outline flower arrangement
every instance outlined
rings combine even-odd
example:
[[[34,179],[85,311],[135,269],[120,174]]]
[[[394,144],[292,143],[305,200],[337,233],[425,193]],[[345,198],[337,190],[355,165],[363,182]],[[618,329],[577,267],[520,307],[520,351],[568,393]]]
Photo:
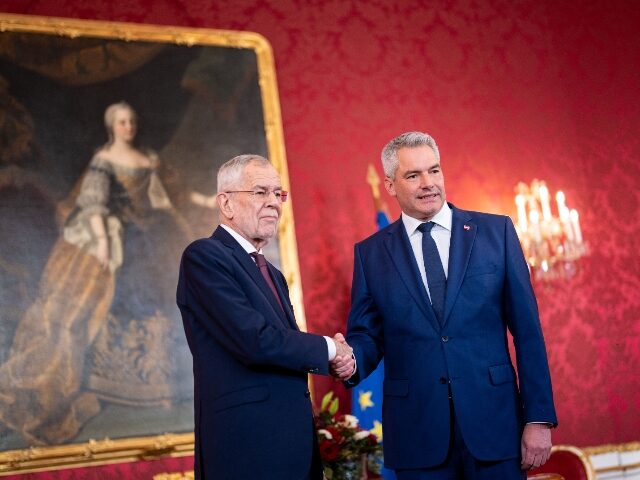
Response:
[[[352,415],[337,415],[339,403],[339,399],[331,391],[323,397],[320,410],[316,419],[316,424],[320,453],[323,463],[326,480],[359,480],[364,477],[367,471],[378,474],[382,463],[382,447],[376,435],[359,427],[357,418]]]

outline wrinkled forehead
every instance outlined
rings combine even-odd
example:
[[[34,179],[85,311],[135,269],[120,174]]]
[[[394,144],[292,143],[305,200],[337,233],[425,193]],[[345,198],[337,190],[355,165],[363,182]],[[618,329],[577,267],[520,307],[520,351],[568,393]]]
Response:
[[[281,189],[281,182],[279,174],[272,165],[264,165],[254,162],[253,162],[245,167],[243,178],[243,183],[246,188],[251,189],[260,187],[270,189]]]

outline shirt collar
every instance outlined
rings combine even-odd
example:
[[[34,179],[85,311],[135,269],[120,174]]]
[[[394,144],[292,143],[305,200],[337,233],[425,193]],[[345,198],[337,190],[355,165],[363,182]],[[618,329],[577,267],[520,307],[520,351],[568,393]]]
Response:
[[[430,220],[439,226],[444,228],[450,232],[452,227],[452,211],[447,202],[444,202],[440,211]],[[425,222],[410,216],[403,212],[402,211],[401,217],[405,228],[409,236],[413,235],[418,227]]]
[[[240,245],[248,254],[254,253],[255,252],[262,253],[262,248],[259,252],[254,246],[254,245],[229,226],[224,224],[220,224],[220,227],[224,228]]]

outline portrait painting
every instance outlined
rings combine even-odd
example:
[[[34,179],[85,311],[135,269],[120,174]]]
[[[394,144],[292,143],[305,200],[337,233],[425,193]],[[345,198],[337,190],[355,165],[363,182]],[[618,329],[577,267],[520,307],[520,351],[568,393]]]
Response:
[[[253,153],[270,158],[281,174],[285,190],[288,182],[273,61],[268,43],[256,34],[0,14],[0,363],[0,452],[75,444],[108,438],[113,440],[193,432],[193,379],[191,358],[175,299],[178,270],[182,250],[193,240],[211,235],[218,222],[215,173],[221,164],[238,154]],[[283,270],[292,287],[292,297],[298,318],[304,322],[290,202],[285,209],[277,238],[265,255]]]

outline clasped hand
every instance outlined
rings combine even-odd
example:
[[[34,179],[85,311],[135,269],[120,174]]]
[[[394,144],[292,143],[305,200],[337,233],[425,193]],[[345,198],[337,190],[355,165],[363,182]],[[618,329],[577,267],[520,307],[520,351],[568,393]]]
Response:
[[[336,346],[336,356],[330,363],[330,369],[331,373],[335,378],[343,381],[348,379],[353,375],[355,368],[355,360],[353,357],[353,350],[347,343],[344,337],[341,333],[337,333],[333,338]]]

